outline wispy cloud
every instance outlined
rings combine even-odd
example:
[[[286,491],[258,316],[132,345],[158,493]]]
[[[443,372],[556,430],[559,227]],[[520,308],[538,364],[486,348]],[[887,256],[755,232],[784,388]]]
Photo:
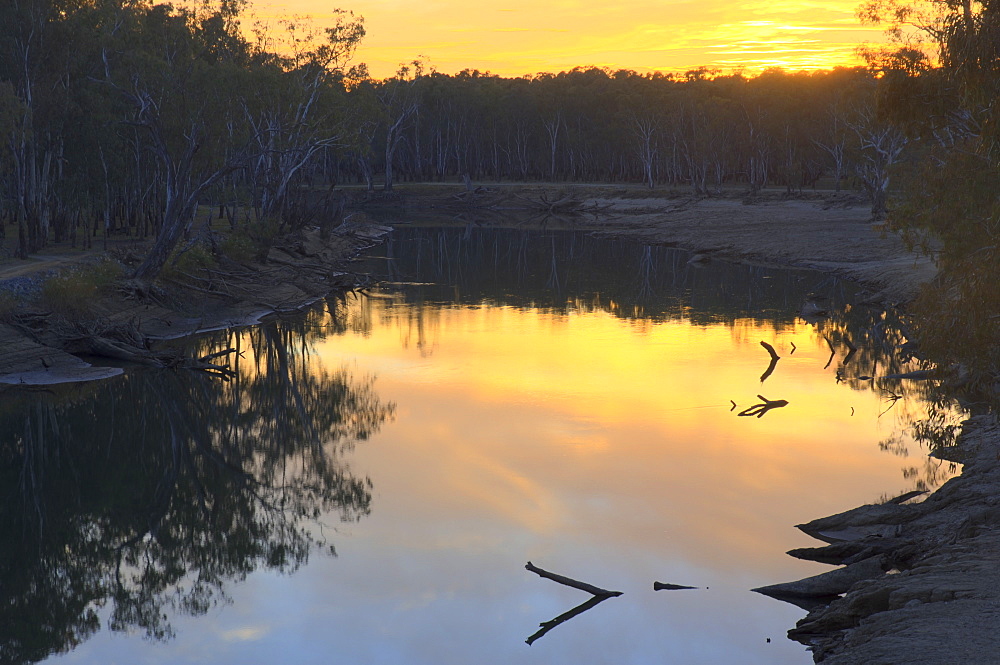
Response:
[[[269,628],[264,626],[258,626],[256,627],[246,627],[222,632],[221,637],[224,641],[232,642],[256,641],[269,634]]]

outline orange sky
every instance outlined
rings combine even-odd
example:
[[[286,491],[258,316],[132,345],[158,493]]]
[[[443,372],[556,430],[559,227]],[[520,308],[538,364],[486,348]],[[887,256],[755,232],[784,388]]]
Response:
[[[605,3],[578,0],[477,2],[453,0],[356,0],[340,3],[323,0],[256,0],[251,7],[256,16],[269,22],[282,15],[310,16],[321,25],[335,6],[365,17],[368,34],[358,56],[377,78],[392,74],[398,64],[422,56],[438,71],[451,74],[469,67],[509,76],[593,65],[647,71],[683,71],[700,66],[726,69],[745,68],[750,72],[774,65],[793,70],[860,64],[853,51],[860,42],[881,40],[879,28],[861,25],[854,14],[860,0],[774,0],[765,3],[742,0],[621,0]]]

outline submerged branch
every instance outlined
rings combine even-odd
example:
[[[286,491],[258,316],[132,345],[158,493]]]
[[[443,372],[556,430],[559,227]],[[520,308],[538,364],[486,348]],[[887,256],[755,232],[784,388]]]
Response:
[[[762,402],[747,408],[737,414],[739,416],[755,416],[760,418],[771,409],[780,408],[787,406],[788,400],[769,400],[763,396],[758,394],[757,396]]]
[[[699,589],[700,587],[673,584],[671,583],[662,583],[654,580],[653,587],[654,591],[665,590],[684,590]]]

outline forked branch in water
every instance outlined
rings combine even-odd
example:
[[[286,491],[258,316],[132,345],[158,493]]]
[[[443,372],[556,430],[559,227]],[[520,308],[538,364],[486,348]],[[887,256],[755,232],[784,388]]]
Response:
[[[760,418],[771,409],[784,407],[788,405],[788,400],[769,400],[763,396],[758,394],[757,396],[762,402],[745,409],[737,414],[739,416],[755,416]]]
[[[609,591],[584,582],[546,571],[535,566],[530,561],[524,566],[527,570],[540,576],[570,587],[589,593],[593,595],[591,599],[558,616],[553,619],[539,624],[541,629],[527,639],[526,643],[530,645],[535,641],[545,635],[548,631],[590,609],[609,598],[622,595],[621,591]]]
[[[552,629],[561,624],[585,612],[611,597],[611,595],[595,595],[590,599],[568,611],[548,621],[539,624],[541,628],[535,633],[526,639],[526,643],[530,645],[535,641],[543,636]]]

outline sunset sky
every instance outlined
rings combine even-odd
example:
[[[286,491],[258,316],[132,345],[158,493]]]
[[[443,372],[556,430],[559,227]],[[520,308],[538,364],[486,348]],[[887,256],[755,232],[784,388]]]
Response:
[[[651,71],[682,72],[699,66],[754,71],[775,65],[794,70],[860,64],[853,51],[860,42],[881,40],[879,27],[862,26],[854,14],[860,0],[774,0],[766,3],[743,0],[622,0],[612,3],[572,0],[512,0],[477,2],[454,0],[355,0],[349,3],[326,0],[256,0],[251,7],[258,18],[270,22],[283,15],[311,16],[320,26],[331,18],[331,10],[338,7],[365,17],[368,34],[358,56],[377,78],[392,74],[399,63],[422,57],[439,72],[454,73],[467,68],[508,76],[567,70],[580,65]]]

